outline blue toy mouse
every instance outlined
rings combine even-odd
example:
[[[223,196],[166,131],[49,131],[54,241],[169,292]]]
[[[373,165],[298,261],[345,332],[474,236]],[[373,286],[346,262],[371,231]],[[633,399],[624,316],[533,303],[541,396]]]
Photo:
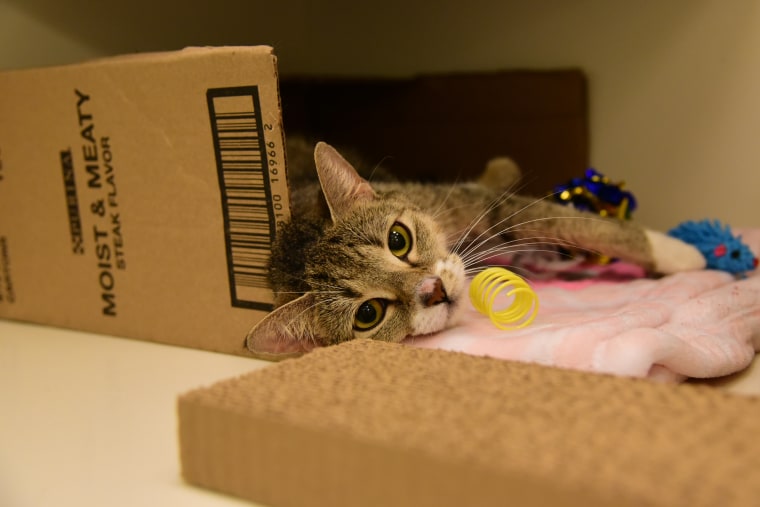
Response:
[[[734,236],[728,225],[722,225],[720,221],[701,220],[703,221],[687,221],[670,230],[668,234],[694,246],[702,253],[706,260],[708,269],[720,270],[735,274],[743,274],[748,271],[754,270],[758,265],[758,260],[751,251],[748,246],[741,241],[741,236]]]

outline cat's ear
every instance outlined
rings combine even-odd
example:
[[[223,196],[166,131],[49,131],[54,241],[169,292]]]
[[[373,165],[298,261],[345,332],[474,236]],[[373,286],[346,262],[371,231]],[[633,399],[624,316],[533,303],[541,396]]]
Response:
[[[321,142],[316,145],[315,152],[315,162],[320,183],[332,217],[334,221],[342,216],[354,205],[359,201],[376,199],[377,195],[367,181],[360,177],[354,168],[332,147],[325,143]]]
[[[315,305],[314,296],[309,293],[275,309],[252,328],[247,335],[244,346],[256,357],[268,360],[280,360],[300,356],[318,346],[318,334],[314,328],[314,320],[311,315]]]

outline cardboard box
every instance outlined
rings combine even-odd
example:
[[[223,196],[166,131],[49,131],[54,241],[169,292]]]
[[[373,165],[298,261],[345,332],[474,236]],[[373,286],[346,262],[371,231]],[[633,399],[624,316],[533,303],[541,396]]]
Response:
[[[288,219],[289,209],[275,56],[269,47],[229,47],[221,48],[191,48],[182,51],[111,58],[76,65],[0,73],[0,317],[232,353],[242,353],[246,331],[271,308],[272,298],[266,282],[266,262],[278,222]]]
[[[707,386],[657,384],[646,380],[621,378],[357,339],[184,394],[178,401],[180,451],[183,477],[191,483],[277,507],[361,507],[560,506],[756,506],[760,495],[760,441],[755,437],[760,398],[734,396]]]

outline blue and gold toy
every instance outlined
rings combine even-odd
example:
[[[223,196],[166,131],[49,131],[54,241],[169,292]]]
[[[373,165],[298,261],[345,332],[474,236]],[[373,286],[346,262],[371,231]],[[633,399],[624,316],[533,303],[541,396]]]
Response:
[[[609,178],[592,168],[588,168],[583,177],[574,178],[565,184],[556,186],[554,190],[554,199],[561,204],[570,205],[580,210],[596,213],[602,216],[623,219],[630,219],[632,213],[637,207],[636,199],[631,192],[624,190],[624,182],[612,182]]]

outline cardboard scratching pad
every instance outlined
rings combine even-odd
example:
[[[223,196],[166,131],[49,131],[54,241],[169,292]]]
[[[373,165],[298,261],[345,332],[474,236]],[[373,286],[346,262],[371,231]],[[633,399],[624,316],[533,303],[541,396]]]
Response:
[[[369,341],[356,341],[328,348],[182,395],[178,404],[182,473],[188,482],[273,506],[418,506],[509,505],[532,506],[560,505],[673,506],[757,505],[760,501],[760,399],[730,395],[705,386],[656,384],[648,381],[604,376]]]

